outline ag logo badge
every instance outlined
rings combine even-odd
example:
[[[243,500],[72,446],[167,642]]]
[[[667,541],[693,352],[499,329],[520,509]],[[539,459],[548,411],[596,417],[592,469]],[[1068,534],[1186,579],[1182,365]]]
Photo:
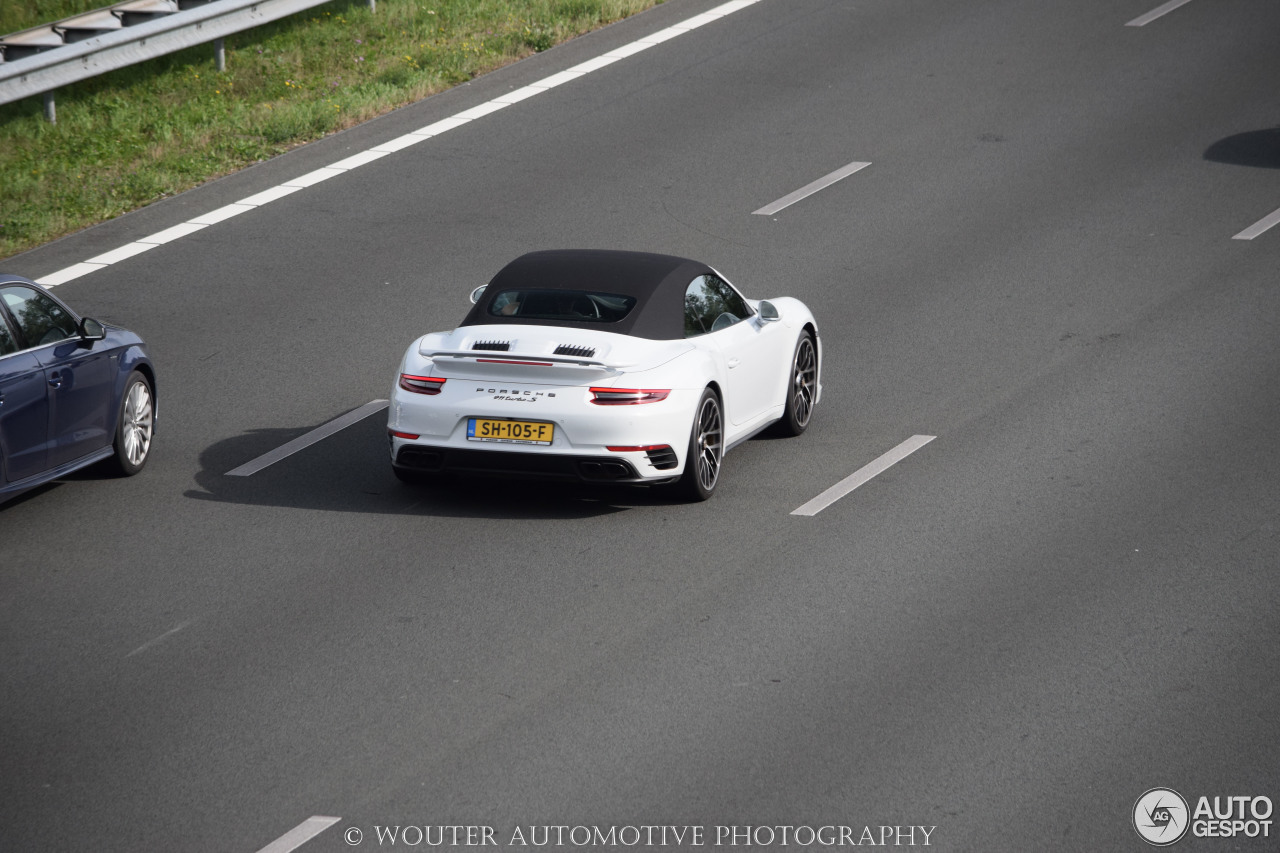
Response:
[[[1135,830],[1147,842],[1156,846],[1168,846],[1181,839],[1189,827],[1190,816],[1186,800],[1174,790],[1166,788],[1153,788],[1140,795],[1133,808],[1132,819]]]

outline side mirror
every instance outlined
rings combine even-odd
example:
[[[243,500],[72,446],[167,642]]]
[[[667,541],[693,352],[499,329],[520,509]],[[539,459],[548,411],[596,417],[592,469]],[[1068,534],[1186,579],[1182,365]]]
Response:
[[[77,326],[77,333],[82,341],[93,341],[105,339],[106,335],[105,327],[98,321],[92,318],[83,318]]]
[[[774,305],[770,301],[760,301],[759,308],[759,315],[761,320],[765,322],[772,322],[780,320],[780,314]]]
[[[482,295],[486,289],[488,285],[481,285],[470,292],[470,302],[474,304],[478,303]]]

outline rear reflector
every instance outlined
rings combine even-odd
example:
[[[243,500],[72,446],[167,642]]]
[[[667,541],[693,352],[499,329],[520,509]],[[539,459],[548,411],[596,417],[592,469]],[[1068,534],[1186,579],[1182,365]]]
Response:
[[[443,385],[447,382],[445,378],[427,377],[401,373],[398,384],[401,389],[415,393],[427,395],[435,395],[441,393]]]
[[[392,430],[388,430],[389,434],[393,437],[402,439],[415,440],[421,437],[417,434],[414,434]]]
[[[603,405],[625,405],[657,402],[666,399],[670,393],[670,389],[634,389],[599,387],[591,387],[589,390],[592,395],[592,403]]]
[[[654,445],[626,446],[607,446],[608,450],[614,452],[645,452],[649,462],[655,468],[661,470],[668,470],[674,468],[678,465],[678,459],[676,453],[669,445],[661,444]]]

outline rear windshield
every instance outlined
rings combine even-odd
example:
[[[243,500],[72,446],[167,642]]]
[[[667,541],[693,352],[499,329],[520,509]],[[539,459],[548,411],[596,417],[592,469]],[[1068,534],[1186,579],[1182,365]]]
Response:
[[[611,323],[624,319],[636,304],[636,297],[592,291],[548,289],[509,289],[498,293],[489,304],[488,313],[492,316],[540,320],[597,323]]]

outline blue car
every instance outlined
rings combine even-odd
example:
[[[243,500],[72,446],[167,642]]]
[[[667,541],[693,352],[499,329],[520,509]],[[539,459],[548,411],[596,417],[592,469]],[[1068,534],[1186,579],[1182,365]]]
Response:
[[[139,473],[148,459],[156,423],[156,375],[143,340],[132,332],[81,317],[37,283],[22,277],[0,274],[0,502],[81,468],[108,460],[121,475]]]

